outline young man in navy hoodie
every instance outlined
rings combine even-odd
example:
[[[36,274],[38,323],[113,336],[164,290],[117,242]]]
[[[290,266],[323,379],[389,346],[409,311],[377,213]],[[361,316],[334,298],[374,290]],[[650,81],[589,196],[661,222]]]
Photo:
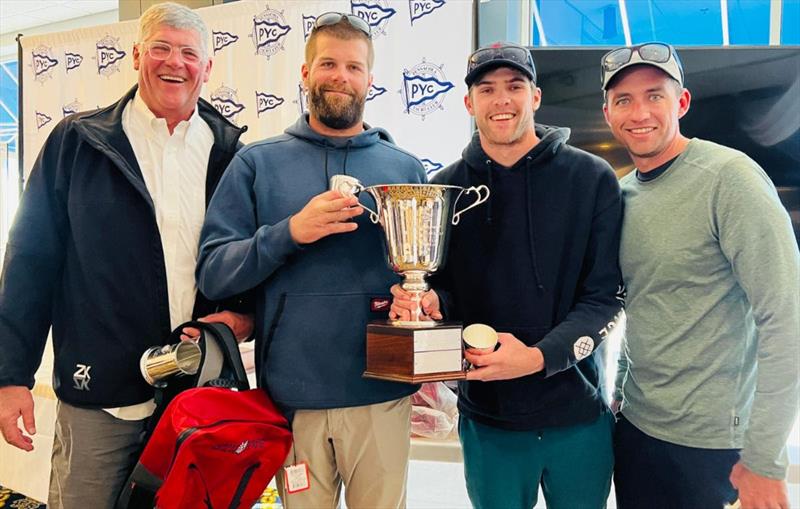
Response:
[[[385,263],[380,228],[370,223],[357,205],[358,200],[328,189],[330,177],[338,173],[354,176],[366,186],[385,183],[424,183],[426,174],[419,160],[395,146],[387,132],[362,123],[365,100],[372,80],[373,52],[369,26],[355,15],[327,12],[319,16],[307,43],[302,75],[310,110],[282,135],[249,145],[235,156],[210,205],[203,231],[197,276],[200,289],[212,296],[233,295],[255,287],[260,305],[256,321],[256,348],[258,381],[293,418],[294,445],[277,480],[286,508],[338,508],[342,482],[348,508],[404,508],[409,448],[410,398],[419,386],[361,378],[365,367],[366,327],[368,320],[387,316],[389,289],[398,279]]]
[[[569,130],[534,124],[534,114],[542,102],[533,61],[527,48],[500,43],[477,50],[468,61],[466,108],[475,119],[478,129],[460,160],[438,173],[433,182],[467,187],[484,183],[492,190],[488,204],[463,216],[460,225],[452,229],[446,267],[432,279],[433,290],[422,297],[423,311],[431,317],[487,324],[499,331],[499,347],[493,353],[466,352],[465,357],[474,367],[459,387],[460,437],[463,448],[468,493],[475,508],[517,507],[530,508],[536,504],[540,482],[549,509],[596,509],[604,506],[609,492],[613,465],[612,440],[613,418],[603,398],[601,375],[592,353],[614,328],[623,304],[616,298],[620,279],[617,261],[621,215],[620,193],[615,174],[605,161],[565,144]],[[406,317],[414,305],[407,294],[395,285],[391,315]]]

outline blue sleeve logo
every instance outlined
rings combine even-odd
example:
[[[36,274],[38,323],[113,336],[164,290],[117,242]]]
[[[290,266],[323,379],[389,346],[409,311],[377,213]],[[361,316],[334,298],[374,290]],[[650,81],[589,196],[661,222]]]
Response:
[[[268,8],[253,18],[253,31],[249,36],[253,41],[257,54],[264,56],[268,59],[280,51],[284,49],[283,42],[286,35],[291,31],[291,27],[287,23],[282,11],[274,10]]]
[[[265,113],[266,111],[274,109],[281,105],[285,102],[284,98],[274,95],[260,92],[256,91],[257,115],[260,117],[262,113]]]
[[[431,13],[445,4],[445,0],[409,0],[409,7],[410,21],[413,27],[413,22]]]
[[[213,53],[215,54],[220,51],[224,48],[234,43],[240,39],[237,35],[228,32],[222,31],[212,31],[213,49]]]

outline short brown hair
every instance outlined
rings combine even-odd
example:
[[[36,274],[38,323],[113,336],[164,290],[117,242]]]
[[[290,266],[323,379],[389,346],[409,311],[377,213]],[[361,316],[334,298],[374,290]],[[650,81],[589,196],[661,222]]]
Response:
[[[372,41],[366,34],[351,24],[344,18],[337,23],[314,28],[306,43],[305,50],[305,63],[310,66],[316,54],[316,40],[320,34],[325,34],[341,40],[348,40],[359,39],[363,40],[367,43],[368,51],[368,69],[372,71],[374,60],[374,49]]]

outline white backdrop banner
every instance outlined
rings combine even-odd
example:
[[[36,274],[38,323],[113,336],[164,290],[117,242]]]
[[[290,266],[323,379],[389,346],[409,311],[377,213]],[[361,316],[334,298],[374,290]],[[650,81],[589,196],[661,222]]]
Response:
[[[260,1],[242,1],[197,10],[212,31],[210,50],[213,60],[212,74],[201,95],[234,123],[250,127],[242,141],[250,142],[279,134],[303,112],[307,104],[301,89],[300,68],[303,62],[305,41],[317,15],[328,11],[351,12],[368,21],[372,27],[375,52],[374,81],[367,98],[365,122],[389,130],[398,145],[420,157],[430,173],[457,159],[471,132],[471,123],[463,105],[465,68],[472,41],[472,1],[463,0],[278,0],[267,3]],[[19,63],[23,73],[24,167],[26,178],[48,134],[59,120],[72,113],[112,104],[136,82],[137,75],[133,68],[132,50],[137,34],[137,22],[131,21],[77,30],[22,38],[23,61]]]

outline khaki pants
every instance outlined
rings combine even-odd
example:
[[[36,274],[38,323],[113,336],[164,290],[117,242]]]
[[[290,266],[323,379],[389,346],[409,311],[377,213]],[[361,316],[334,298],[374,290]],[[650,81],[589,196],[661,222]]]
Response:
[[[103,509],[112,509],[124,483],[137,461],[143,445],[142,441],[146,420],[128,421],[117,419],[101,409],[86,409],[75,407],[58,401],[49,492],[47,504],[48,509],[83,509],[92,508]]]
[[[406,486],[410,445],[409,437],[411,405],[409,397],[397,400],[365,406],[322,410],[297,410],[292,424],[294,443],[284,466],[305,462],[309,471],[310,489],[290,494],[285,491],[283,469],[279,470],[276,481],[285,509],[332,509],[339,506],[341,487],[344,483],[346,504],[349,509],[403,509],[406,504]]]

